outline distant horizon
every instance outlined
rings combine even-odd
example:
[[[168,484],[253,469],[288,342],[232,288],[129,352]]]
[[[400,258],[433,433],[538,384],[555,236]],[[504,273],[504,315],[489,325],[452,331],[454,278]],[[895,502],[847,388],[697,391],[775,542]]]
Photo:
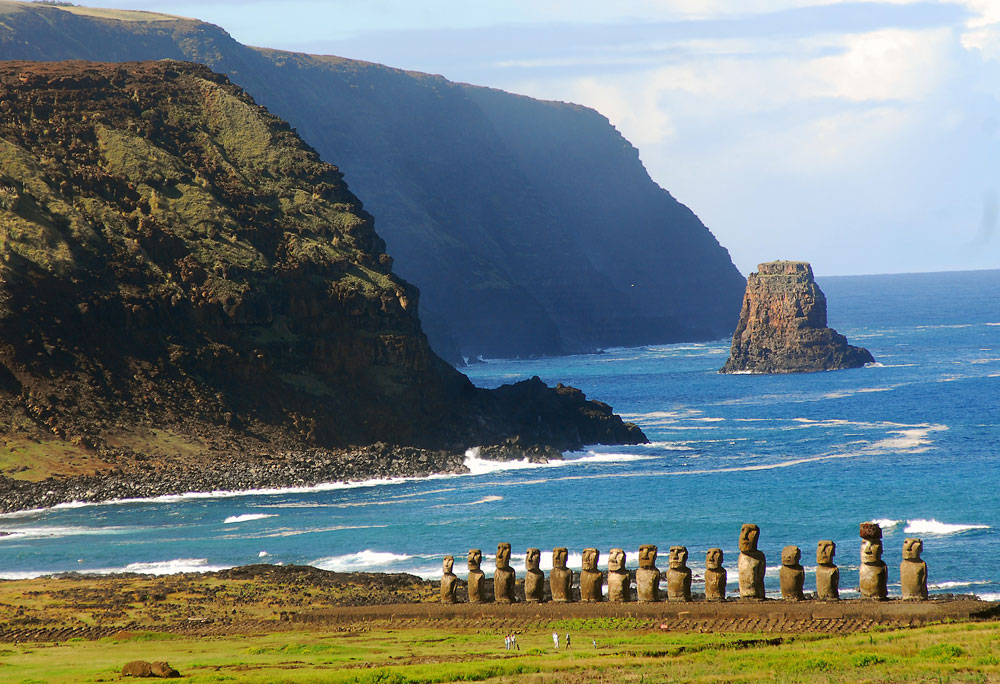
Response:
[[[145,10],[196,18],[219,25],[243,44],[363,60],[543,99],[578,103],[599,110],[635,146],[652,179],[700,217],[745,274],[776,253],[806,255],[817,271],[854,276],[1000,269],[1000,84],[988,77],[1000,64],[1000,9],[975,0],[754,0],[743,3],[627,0],[611,6],[591,0],[535,2],[514,0],[501,6],[469,6],[456,0],[432,0],[417,6],[397,0],[368,3],[255,0],[83,0],[85,6]]]

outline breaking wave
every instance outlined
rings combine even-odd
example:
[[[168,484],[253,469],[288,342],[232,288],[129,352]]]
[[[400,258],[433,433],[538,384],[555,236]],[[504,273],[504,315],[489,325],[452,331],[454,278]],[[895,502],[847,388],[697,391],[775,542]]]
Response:
[[[942,535],[957,534],[972,530],[985,529],[990,529],[990,526],[982,524],[955,524],[943,523],[933,519],[928,520],[922,519],[908,520],[904,531],[906,534]]]
[[[228,524],[239,523],[263,519],[277,517],[277,514],[244,514],[226,517],[222,524]]]

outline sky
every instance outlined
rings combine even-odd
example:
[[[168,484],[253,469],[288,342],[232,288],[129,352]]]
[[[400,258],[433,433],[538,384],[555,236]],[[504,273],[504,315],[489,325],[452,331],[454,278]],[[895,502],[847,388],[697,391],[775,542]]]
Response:
[[[598,109],[637,149],[652,178],[702,218],[745,275],[763,261],[788,258],[811,261],[817,276],[1000,268],[1000,0],[875,1],[801,0],[500,0],[207,0],[180,2],[149,0],[85,0],[79,4],[152,10],[200,18],[223,27],[242,43],[368,60],[540,98],[575,102]]]

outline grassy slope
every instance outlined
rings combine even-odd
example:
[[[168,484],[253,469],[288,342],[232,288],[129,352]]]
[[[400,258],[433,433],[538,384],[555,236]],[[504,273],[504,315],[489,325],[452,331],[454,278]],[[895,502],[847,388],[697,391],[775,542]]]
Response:
[[[838,637],[786,637],[776,645],[772,635],[680,634],[635,631],[609,624],[565,621],[521,633],[517,638],[522,650],[508,653],[503,647],[503,634],[429,629],[281,633],[263,636],[189,639],[169,635],[124,633],[98,642],[68,642],[56,645],[17,644],[0,647],[0,677],[4,681],[54,684],[116,680],[122,664],[134,659],[166,660],[191,682],[390,683],[473,681],[535,682],[984,682],[1000,679],[1000,627],[995,623],[960,624]],[[574,649],[554,651],[550,636],[552,629],[573,634]]]

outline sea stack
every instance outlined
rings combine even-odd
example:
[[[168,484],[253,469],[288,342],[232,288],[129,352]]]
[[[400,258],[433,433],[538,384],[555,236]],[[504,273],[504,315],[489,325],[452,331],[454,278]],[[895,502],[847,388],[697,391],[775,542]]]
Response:
[[[782,373],[809,372],[861,367],[875,360],[867,349],[849,345],[846,338],[827,326],[826,298],[816,283],[809,263],[796,261],[776,261],[758,264],[758,271],[748,277],[740,319],[733,337],[730,357],[720,373]]]

